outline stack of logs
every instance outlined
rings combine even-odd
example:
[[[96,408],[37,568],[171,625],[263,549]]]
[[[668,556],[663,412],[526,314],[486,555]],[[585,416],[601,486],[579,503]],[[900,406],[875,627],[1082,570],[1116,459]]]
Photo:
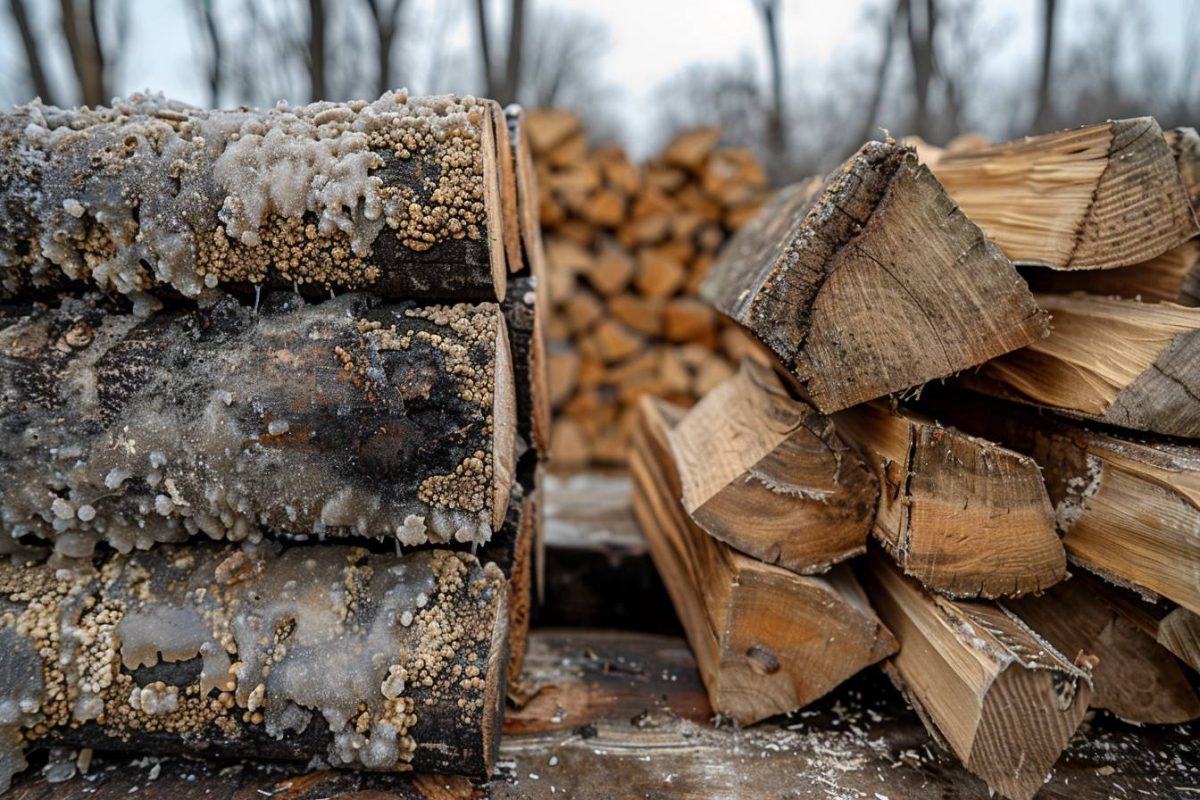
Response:
[[[703,286],[703,295],[772,350],[773,366],[749,361],[689,411],[644,397],[632,457],[636,513],[689,636],[715,709],[745,724],[801,707],[864,666],[880,660],[938,741],[1002,796],[1024,800],[1036,794],[1090,706],[1136,723],[1176,723],[1200,717],[1195,670],[1200,667],[1200,309],[1195,308],[1199,142],[1191,129],[1163,133],[1152,118],[1119,121],[1002,144],[959,142],[943,151],[869,142],[828,178],[785,189],[723,250]]]
[[[23,766],[28,748],[100,748],[290,759],[377,770],[491,774],[509,680],[519,674],[528,622],[541,463],[548,435],[538,276],[541,265],[535,182],[522,111],[469,97],[416,98],[399,91],[375,101],[234,112],[204,112],[157,97],[134,96],[109,108],[61,110],[35,102],[0,119],[0,792]]]
[[[715,128],[690,131],[673,139],[658,158],[636,168],[618,146],[590,149],[580,119],[566,110],[537,110],[529,113],[528,127],[541,190],[540,219],[545,232],[550,310],[547,316],[551,402],[555,413],[552,442],[556,469],[589,464],[625,464],[638,398],[649,393],[687,406],[730,375],[740,356],[757,348],[754,343],[697,297],[698,289],[726,238],[756,214],[767,194],[766,174],[753,154],[746,150],[718,147],[719,133]]]

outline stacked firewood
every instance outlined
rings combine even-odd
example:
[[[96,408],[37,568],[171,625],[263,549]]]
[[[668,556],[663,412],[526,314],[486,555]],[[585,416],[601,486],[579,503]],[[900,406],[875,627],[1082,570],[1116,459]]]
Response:
[[[642,400],[632,462],[636,513],[695,650],[714,708],[744,724],[801,707],[864,666],[880,660],[938,741],[998,793],[1017,800],[1033,797],[1091,707],[1137,723],[1176,723],[1200,717],[1196,680],[1200,637],[1200,309],[1195,308],[1198,142],[1194,130],[1163,132],[1151,118],[1118,121],[998,145],[961,141],[943,151],[869,142],[827,179],[787,188],[722,251],[702,287],[703,296],[772,350],[774,365],[748,362],[689,411],[649,398]]]
[[[400,91],[375,101],[233,112],[201,111],[156,97],[134,96],[109,108],[61,110],[35,103],[0,117],[0,721],[0,792],[22,767],[27,749],[80,747],[324,761],[331,766],[491,775],[508,683],[520,670],[528,621],[539,472],[548,434],[538,275],[541,263],[535,180],[522,112],[470,97],[417,98]]]
[[[590,149],[580,119],[568,111],[530,111],[528,125],[541,190],[540,217],[545,232],[550,306],[547,328],[551,401],[555,413],[552,448],[556,467],[625,463],[638,398],[649,393],[687,406],[730,375],[739,357],[756,347],[737,327],[726,322],[696,295],[714,257],[729,235],[757,213],[767,193],[766,176],[756,157],[747,150],[718,147],[720,133],[714,129],[693,130],[672,139],[658,158],[636,168],[621,149],[611,146]]]

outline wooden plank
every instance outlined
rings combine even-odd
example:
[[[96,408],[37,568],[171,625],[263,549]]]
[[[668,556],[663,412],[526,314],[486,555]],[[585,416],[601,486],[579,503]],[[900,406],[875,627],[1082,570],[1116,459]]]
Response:
[[[902,574],[897,566],[881,552],[873,551],[860,575],[882,619],[894,632],[901,649],[887,665],[934,736],[947,744],[968,770],[985,780],[992,789],[1014,800],[1029,800],[1038,792],[1083,719],[1091,694],[1090,677],[1000,607],[983,602],[953,601],[928,592]]]
[[[0,117],[0,136],[12,157],[5,162],[0,232],[5,288],[12,291],[76,280],[129,295],[140,312],[157,307],[156,293],[213,298],[217,286],[260,285],[295,286],[322,296],[333,290],[364,288],[394,298],[502,300],[506,284],[503,224],[492,103],[468,97],[413,98],[402,92],[386,94],[377,101],[233,111],[202,111],[158,98],[135,95],[108,108],[61,110],[35,103]]]
[[[280,800],[480,800],[548,800],[594,796],[598,788],[614,800],[665,796],[693,800],[788,797],[803,800],[855,798],[988,800],[988,789],[932,743],[918,719],[878,671],[865,671],[801,714],[742,729],[713,725],[703,686],[685,640],[671,637],[579,629],[533,631],[528,659],[530,680],[540,688],[522,708],[508,711],[497,769],[488,783],[446,776],[398,775],[174,758],[135,760],[96,752],[87,775],[52,784],[32,769],[20,776],[8,797],[19,800],[122,800],[129,797],[181,800],[227,797],[248,800],[269,795]],[[1200,752],[1195,743],[1195,725],[1132,728],[1100,714],[1073,741],[1038,796],[1040,800],[1071,800],[1082,797],[1190,797],[1197,787]]]
[[[881,498],[872,533],[906,573],[928,587],[953,597],[993,598],[1041,591],[1066,577],[1066,555],[1057,533],[1053,512],[1037,463],[1031,458],[953,428],[948,428],[915,411],[872,403],[839,412],[834,418],[840,432],[860,450],[881,484]]]
[[[111,312],[103,302],[71,299],[0,331],[3,440],[0,473],[6,489],[2,498],[6,542],[29,534],[51,541],[62,555],[88,556],[98,540],[123,550],[199,534],[235,540],[258,537],[260,526],[286,535],[369,536],[408,545],[426,542],[486,541],[503,520],[515,471],[515,418],[511,360],[503,315],[495,304],[419,307],[350,294],[312,306],[289,292],[266,298],[257,314],[228,297],[202,310],[164,312],[146,320]]]
[[[396,771],[419,769],[485,776],[491,774],[503,711],[508,624],[506,581],[499,569],[467,554],[443,550],[397,555],[374,555],[359,547],[247,548],[212,544],[187,547],[162,546],[127,556],[116,554],[73,570],[0,559],[0,639],[6,652],[0,684],[5,706],[12,709],[0,731],[0,791],[23,764],[22,747],[84,746],[147,754],[200,753],[226,757],[254,752],[258,758],[308,761],[318,755],[339,766]]]
[[[1047,338],[984,365],[975,376],[965,376],[963,382],[970,387],[1010,399],[1039,405],[1069,415],[1131,429],[1185,437],[1200,437],[1200,309],[1081,295],[1038,295],[1038,303],[1052,315],[1052,334]]]
[[[1183,243],[1200,231],[1172,153],[1157,123],[1150,116],[1115,121],[998,144],[942,153],[930,166],[956,204],[1015,262],[1064,269],[1105,269],[1141,263]]]
[[[815,194],[801,184],[784,190],[754,221],[740,230],[714,263],[701,289],[704,297],[767,344],[798,381],[808,400],[824,414],[958,372],[1045,336],[1046,320],[1006,257],[952,201],[911,149],[892,143],[871,142],[852,157]]]
[[[668,440],[669,428],[678,424],[681,413],[671,405],[646,397],[640,403],[638,428],[633,440],[634,511],[692,645],[714,710],[744,725],[800,708],[820,697],[863,668],[896,651],[894,638],[880,623],[847,566],[835,567],[826,577],[803,576],[748,557],[714,539],[691,522],[678,502],[682,491]]]
[[[868,468],[838,435],[831,420],[805,403],[792,397],[772,368],[746,359],[735,375],[712,390],[670,430],[669,440],[682,487],[682,504],[692,521],[708,534],[753,557],[802,574],[825,573],[832,565],[864,552],[879,496],[879,485]]]

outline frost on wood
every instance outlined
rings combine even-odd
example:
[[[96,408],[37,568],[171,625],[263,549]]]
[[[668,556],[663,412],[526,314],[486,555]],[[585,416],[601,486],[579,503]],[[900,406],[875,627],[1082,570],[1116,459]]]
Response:
[[[248,111],[200,111],[155,95],[135,95],[108,108],[62,110],[35,102],[0,117],[0,282],[8,293],[75,280],[129,295],[141,311],[156,307],[155,289],[166,286],[188,297],[214,296],[216,287],[227,282],[349,288],[370,287],[382,295],[420,297],[436,295],[492,299],[504,290],[494,284],[488,227],[489,148],[494,151],[490,105],[471,97],[410,97],[402,90],[373,102],[331,103]]]
[[[186,752],[305,760],[318,756],[334,765],[379,770],[446,770],[486,775],[490,770],[503,690],[507,617],[505,580],[494,564],[482,567],[473,556],[438,549],[390,557],[351,547],[291,548],[263,546],[203,545],[186,548],[166,547],[61,570],[0,557],[0,778],[0,792],[24,765],[24,748],[70,744],[152,752]]]
[[[486,541],[503,520],[510,481],[492,479],[510,469],[512,427],[510,374],[498,352],[506,343],[502,316],[496,304],[418,307],[349,294],[316,306],[283,292],[266,295],[258,315],[228,298],[202,310],[159,313],[148,320],[111,312],[97,299],[68,299],[57,309],[34,312],[0,332],[0,553],[24,536],[52,540],[59,554],[85,558],[101,540],[124,552],[201,533],[215,539],[257,539],[262,528],[290,534],[385,538],[404,543]]]

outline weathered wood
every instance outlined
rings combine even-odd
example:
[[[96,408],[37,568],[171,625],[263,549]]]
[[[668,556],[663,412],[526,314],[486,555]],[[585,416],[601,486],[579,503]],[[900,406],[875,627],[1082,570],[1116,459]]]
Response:
[[[107,555],[94,569],[87,563],[64,569],[0,559],[0,636],[5,654],[0,691],[7,709],[0,746],[0,790],[24,764],[21,749],[62,744],[155,754],[188,753],[307,761],[318,755],[335,765],[382,770],[432,770],[486,776],[492,771],[503,712],[508,622],[506,583],[496,566],[481,567],[473,556],[445,550],[386,556],[348,547],[241,547],[213,544],[184,548],[160,546],[147,553]]]
[[[1083,574],[1054,586],[1042,596],[1003,601],[1002,605],[1061,652],[1079,663],[1086,663],[1092,678],[1091,706],[1108,710],[1120,718],[1131,722],[1153,724],[1176,724],[1200,717],[1200,698],[1180,662],[1169,651],[1118,611],[1096,579]]]
[[[1121,613],[1134,624],[1193,670],[1200,672],[1200,616],[1185,608],[1166,602],[1151,603],[1137,597],[1135,593],[1105,583],[1104,587]]]
[[[840,433],[860,451],[880,482],[881,497],[872,533],[906,573],[928,587],[953,597],[993,598],[1041,591],[1066,577],[1066,556],[1056,531],[1053,511],[1038,467],[1034,460],[988,441],[939,424],[918,412],[870,403],[840,412],[833,418]]]
[[[188,297],[212,297],[221,285],[254,284],[297,286],[323,295],[331,289],[366,289],[388,297],[495,301],[505,296],[506,274],[500,182],[494,102],[452,97],[417,98],[391,92],[376,101],[246,111],[202,111],[156,97],[134,95],[110,108],[61,110],[34,102],[0,118],[0,281],[9,293],[71,279],[127,294],[142,309],[157,306],[154,294],[176,292]]]
[[[669,440],[681,482],[683,508],[702,530],[750,556],[802,574],[825,572],[834,564],[864,552],[879,496],[879,487],[868,468],[838,436],[831,420],[791,396],[772,368],[746,360],[735,375],[710,392],[669,431]]]
[[[952,749],[967,769],[985,780],[992,789],[1014,800],[1029,800],[1038,791],[1083,719],[1091,694],[1090,677],[1000,607],[984,602],[952,601],[922,589],[916,582],[904,577],[893,561],[880,551],[873,551],[862,571],[863,583],[882,620],[895,634],[901,649],[886,665],[933,735]]]
[[[29,535],[50,539],[64,555],[87,556],[102,539],[123,551],[202,532],[214,538],[257,538],[260,527],[289,534],[385,538],[401,543],[486,541],[502,522],[514,474],[515,418],[511,363],[504,319],[496,304],[421,307],[381,304],[371,296],[350,294],[311,306],[293,294],[268,296],[257,314],[228,298],[204,309],[161,313],[145,321],[129,314],[111,314],[99,300],[70,300],[0,331],[0,393],[0,475],[4,541]]]
[[[527,275],[512,278],[505,301],[501,305],[505,316],[512,362],[515,394],[517,431],[526,445],[532,447],[543,457],[549,454],[550,427],[549,378],[547,372],[547,357],[541,322],[540,298],[535,277]]]
[[[945,151],[930,166],[955,203],[1015,262],[1064,269],[1104,269],[1141,263],[1183,243],[1200,231],[1173,155],[1157,123],[1150,116],[1116,121],[955,152]]]
[[[454,776],[402,775],[178,758],[146,760],[96,753],[87,775],[56,784],[30,770],[18,778],[6,800],[125,800],[130,797],[166,800],[273,797],[279,800],[460,800],[555,800],[596,795],[598,786],[612,800],[744,798],[793,798],[797,800],[885,796],[892,800],[989,800],[989,790],[931,742],[921,724],[877,670],[864,671],[804,712],[803,717],[742,728],[710,725],[712,714],[688,644],[679,638],[610,630],[534,630],[530,642],[529,675],[539,690],[519,709],[508,709],[496,772],[487,784]],[[1132,727],[1100,714],[1072,742],[1038,796],[1040,800],[1075,800],[1082,797],[1189,797],[1200,762],[1193,726]]]
[[[1035,293],[1055,293],[1086,292],[1090,294],[1138,299],[1147,302],[1170,302],[1192,307],[1200,305],[1200,239],[1191,239],[1147,261],[1118,269],[1063,271],[1030,268],[1023,273]]]
[[[1200,208],[1200,137],[1194,127],[1179,127],[1164,132],[1164,137],[1171,151],[1193,209]]]
[[[1077,295],[1038,295],[1038,303],[1052,315],[1052,333],[1048,338],[985,364],[976,375],[964,376],[963,382],[972,388],[1045,407],[1068,415],[1132,429],[1186,437],[1200,437],[1200,310],[1165,303],[1149,304],[1128,300]]]
[[[813,194],[801,184],[785,190],[722,251],[702,287],[703,295],[725,314],[746,327],[771,348],[799,382],[810,402],[825,414],[957,372],[1044,337],[1047,323],[1019,275],[998,248],[956,207],[926,167],[919,165],[912,150],[889,142],[866,144]]]
[[[895,652],[895,640],[877,618],[847,566],[840,565],[823,577],[803,576],[748,557],[714,539],[691,522],[678,502],[681,488],[667,433],[680,420],[680,412],[670,405],[647,397],[641,400],[638,429],[633,438],[634,511],[693,648],[714,710],[741,723],[750,723],[805,706],[863,668]]]

